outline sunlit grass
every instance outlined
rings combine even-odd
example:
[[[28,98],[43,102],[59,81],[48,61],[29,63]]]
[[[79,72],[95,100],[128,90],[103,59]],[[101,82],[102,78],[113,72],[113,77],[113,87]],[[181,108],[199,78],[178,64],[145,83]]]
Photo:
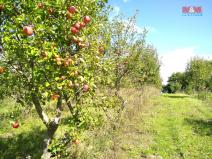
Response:
[[[149,87],[144,89],[122,89],[120,93],[126,101],[126,107],[122,115],[120,123],[114,123],[114,111],[109,111],[111,120],[108,119],[103,127],[97,127],[83,132],[79,145],[76,145],[67,147],[70,157],[91,159],[95,158],[100,159],[129,159],[145,158],[149,155],[157,155],[166,158],[206,159],[212,158],[211,154],[212,150],[211,146],[212,140],[212,125],[211,121],[212,117],[212,109],[210,104],[212,100],[203,101],[185,94],[160,94],[158,90]],[[22,158],[30,155],[34,158],[39,158],[41,151],[42,141],[45,134],[45,127],[37,115],[33,108],[28,113],[19,105],[9,99],[5,99],[0,105],[1,110],[0,114],[1,118],[0,139],[0,158]],[[69,126],[62,124],[56,133],[56,137],[62,136]],[[21,123],[19,129],[13,129],[10,122],[16,119]],[[66,109],[64,118],[68,117],[70,113]],[[51,104],[46,107],[46,109],[51,109]]]

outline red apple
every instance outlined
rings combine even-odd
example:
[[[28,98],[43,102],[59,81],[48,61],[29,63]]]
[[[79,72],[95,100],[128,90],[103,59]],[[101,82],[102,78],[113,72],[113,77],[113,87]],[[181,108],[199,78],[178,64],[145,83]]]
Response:
[[[76,8],[74,6],[70,6],[69,8],[68,6],[68,11],[73,14],[74,13],[76,12]]]
[[[67,60],[64,61],[64,66],[67,67],[71,64],[72,64],[72,61],[71,61],[67,59]]]
[[[37,7],[40,9],[44,8],[44,4],[40,2],[40,3],[37,4]]]
[[[71,59],[70,57],[66,59],[70,64],[74,64],[73,63],[72,57]]]
[[[73,34],[77,34],[79,31],[77,28],[73,27],[71,27],[71,31]]]
[[[91,20],[89,16],[85,16],[83,19],[83,22],[86,24],[90,22]]]
[[[80,28],[86,27],[85,26],[86,24],[84,22],[80,22]]]
[[[12,125],[13,128],[18,128],[19,127],[19,123],[18,122],[14,122]]]
[[[47,10],[49,14],[53,14],[54,11],[53,8],[50,8]]]
[[[89,88],[89,87],[86,83],[83,87],[83,92],[88,92]]]
[[[23,29],[23,33],[28,36],[34,35],[33,34],[33,28],[30,26],[24,26]]]
[[[79,30],[81,27],[79,22],[78,22],[74,24],[74,27]]]
[[[59,98],[61,96],[57,94],[53,94],[51,97],[52,100],[55,100]]]
[[[66,67],[73,64],[73,60],[71,58],[67,58],[64,63],[64,64]]]

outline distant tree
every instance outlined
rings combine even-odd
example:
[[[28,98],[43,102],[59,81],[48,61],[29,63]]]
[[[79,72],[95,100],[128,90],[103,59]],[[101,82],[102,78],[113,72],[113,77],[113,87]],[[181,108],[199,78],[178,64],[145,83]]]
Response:
[[[163,88],[164,90],[162,91],[170,93],[175,93],[179,91],[182,91],[185,87],[185,78],[184,73],[178,72],[177,73],[173,73],[169,78],[168,80],[168,84]]]
[[[178,91],[185,91],[189,93],[198,92],[202,92],[202,91],[206,92],[208,91],[212,91],[212,62],[211,60],[207,60],[203,58],[197,57],[193,57],[188,63],[185,72],[183,73],[177,72],[179,73],[174,73],[169,77],[167,85],[163,86],[163,92],[174,93]]]
[[[188,64],[185,72],[186,80],[188,85],[187,86],[187,90],[198,91],[196,92],[207,90],[210,84],[209,83],[209,82],[212,75],[211,63],[212,62],[199,57],[195,57],[191,59],[191,60]]]
[[[140,62],[142,63],[143,67],[140,68],[140,79],[143,79],[143,83],[142,81],[140,81],[140,85],[145,85],[145,84],[149,85],[153,85],[159,88],[161,88],[160,68],[160,62],[157,54],[157,50],[153,47],[154,46],[148,45],[144,50],[142,55],[141,56]]]

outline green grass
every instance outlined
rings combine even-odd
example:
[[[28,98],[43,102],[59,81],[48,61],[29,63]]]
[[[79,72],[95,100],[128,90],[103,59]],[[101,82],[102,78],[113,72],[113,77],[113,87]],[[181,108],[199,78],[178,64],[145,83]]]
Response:
[[[16,158],[16,159],[28,157],[26,156],[31,155],[34,159],[39,159],[42,152],[42,141],[44,137],[45,133],[45,128],[42,123],[41,121],[34,112],[28,111],[14,101],[10,99],[4,99],[4,100],[0,102],[0,126],[1,124],[0,133],[0,159],[12,159]],[[20,126],[18,129],[13,129],[12,126],[11,122],[15,121],[16,120],[20,121],[19,122]]]
[[[202,159],[207,159],[212,158],[212,110],[210,106],[199,100],[190,97],[186,95],[168,95],[166,94],[158,98],[153,101],[153,107],[151,112],[145,112],[147,113],[144,119],[142,119],[146,121],[144,127],[144,131],[149,132],[148,136],[152,139],[152,143],[148,145],[148,148],[144,149],[142,153],[149,154],[156,154],[168,159],[171,158]]]
[[[96,135],[90,137],[87,143],[89,143],[87,147],[91,146],[92,148],[90,151],[98,156],[92,158],[103,158],[107,159],[111,158],[116,159],[135,159],[146,158],[151,155],[163,157],[165,159],[208,159],[212,158],[212,106],[191,96],[182,94],[164,94],[158,97],[148,98],[150,94],[143,92],[135,92],[127,93],[126,96],[128,100],[128,106],[123,118],[119,129],[115,131],[109,131],[108,134],[103,130]],[[89,141],[93,141],[95,143],[89,142]]]
[[[126,109],[123,114],[119,129],[113,129],[110,121],[103,127],[85,131],[80,144],[76,146],[67,148],[71,155],[78,159],[91,159],[95,158],[100,159],[136,159],[145,158],[149,155],[157,155],[161,156],[165,159],[208,159],[212,158],[212,100],[208,100],[204,102],[195,98],[192,96],[181,94],[163,94],[159,96],[151,96],[156,93],[155,90],[132,90],[123,90],[122,94],[127,101]],[[0,122],[1,126],[0,131],[0,159],[24,158],[29,155],[36,159],[40,158],[42,142],[45,134],[45,128],[35,112],[33,111],[27,112],[20,106],[6,98],[4,101],[0,103]],[[12,128],[10,122],[16,119],[20,122],[20,126],[17,130]],[[63,134],[66,125],[62,125],[58,130],[57,134]]]

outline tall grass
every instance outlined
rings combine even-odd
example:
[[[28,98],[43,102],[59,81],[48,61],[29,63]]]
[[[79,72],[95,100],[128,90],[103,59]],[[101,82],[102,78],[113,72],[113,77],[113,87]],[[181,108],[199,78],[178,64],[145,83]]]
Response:
[[[84,134],[85,137],[83,142],[79,145],[69,148],[70,153],[70,157],[80,159],[91,159],[95,158],[102,159],[106,159],[129,158],[125,153],[125,149],[130,147],[130,145],[135,145],[138,143],[130,143],[133,139],[137,137],[135,133],[139,134],[140,132],[138,127],[137,127],[142,117],[142,110],[149,106],[148,105],[149,99],[159,95],[160,91],[153,87],[147,86],[140,89],[133,89],[135,88],[127,89],[121,89],[120,94],[124,99],[126,103],[124,109],[122,112],[119,120],[115,119],[116,114],[111,111],[110,118],[106,122],[103,127],[90,131],[86,131]],[[137,142],[136,139],[133,141]]]

